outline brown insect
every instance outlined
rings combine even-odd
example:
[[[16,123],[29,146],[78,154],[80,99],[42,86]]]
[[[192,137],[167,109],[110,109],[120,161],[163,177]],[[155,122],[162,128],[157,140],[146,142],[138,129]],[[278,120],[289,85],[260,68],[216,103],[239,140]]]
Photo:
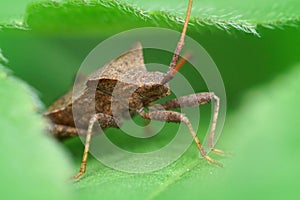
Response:
[[[193,137],[201,154],[208,162],[219,165],[222,164],[211,159],[203,148],[188,118],[183,114],[178,112],[172,111],[172,109],[199,105],[208,103],[214,100],[214,110],[211,128],[209,138],[209,145],[210,149],[217,153],[222,154],[223,152],[214,148],[214,134],[218,117],[219,105],[220,99],[212,92],[208,92],[193,94],[150,106],[151,103],[170,94],[170,89],[168,83],[187,59],[183,58],[177,63],[179,56],[184,44],[184,40],[192,7],[192,0],[189,0],[185,21],[181,37],[178,43],[167,73],[155,72],[148,72],[144,63],[141,45],[138,43],[130,50],[92,74],[87,80],[82,83],[82,88],[72,98],[72,91],[71,91],[51,105],[44,115],[47,118],[52,122],[49,128],[52,134],[58,138],[64,138],[78,135],[82,135],[86,136],[85,147],[79,173],[74,178],[79,178],[85,173],[91,138],[92,134],[96,132],[94,125],[97,121],[102,130],[108,127],[114,127],[118,128],[122,125],[122,121],[128,110],[131,116],[138,115],[149,120],[157,120],[167,122],[185,123]],[[80,119],[76,119],[76,127],[73,113],[75,107],[80,108]],[[117,115],[113,115],[112,103],[117,111]],[[149,112],[145,112],[145,108],[149,108]],[[112,98],[116,96],[120,98]]]

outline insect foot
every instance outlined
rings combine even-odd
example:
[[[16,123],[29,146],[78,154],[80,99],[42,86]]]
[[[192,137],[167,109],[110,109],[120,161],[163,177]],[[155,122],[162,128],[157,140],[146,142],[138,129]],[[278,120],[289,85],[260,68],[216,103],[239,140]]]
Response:
[[[226,152],[219,149],[211,148],[211,151],[218,155],[223,156],[231,156],[234,154],[231,152]]]
[[[208,156],[204,156],[205,159],[210,163],[216,165],[220,167],[223,167],[223,164],[214,160]]]

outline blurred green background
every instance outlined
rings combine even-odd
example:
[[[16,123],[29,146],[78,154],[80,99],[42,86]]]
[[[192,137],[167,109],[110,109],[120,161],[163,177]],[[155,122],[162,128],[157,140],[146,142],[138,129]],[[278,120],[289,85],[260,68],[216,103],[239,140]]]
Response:
[[[80,65],[89,52],[99,43],[110,36],[133,28],[153,26],[163,27],[180,31],[187,1],[172,0],[164,1],[131,0],[109,1],[31,1],[1,0],[0,5],[0,49],[2,50],[0,72],[0,100],[1,192],[2,197],[30,199],[69,199],[73,198],[98,199],[179,199],[183,198],[196,199],[200,198],[209,199],[299,199],[300,157],[299,111],[300,91],[300,2],[296,0],[279,1],[275,0],[254,1],[194,0],[194,5],[187,34],[201,44],[211,56],[218,67],[225,85],[228,107],[225,127],[216,147],[234,152],[234,156],[225,157],[211,156],[225,164],[224,168],[215,167],[198,158],[198,152],[194,143],[178,161],[163,169],[152,173],[140,174],[130,174],[116,171],[103,165],[93,158],[89,159],[87,173],[80,181],[74,183],[66,180],[77,171],[80,163],[83,146],[77,137],[59,144],[43,132],[44,123],[39,114],[56,99],[72,87],[74,77]],[[169,124],[165,129],[168,135],[161,133],[150,141],[140,143],[113,129],[107,131],[107,135],[116,143],[132,150],[144,151],[167,143],[172,137],[178,125]],[[188,78],[196,91],[206,91],[206,87],[198,77],[192,76],[193,72],[190,67],[182,68],[182,73]],[[172,55],[158,52],[145,52],[146,61],[158,61],[167,65]],[[207,119],[198,134],[202,139],[209,121],[210,104],[200,110]]]

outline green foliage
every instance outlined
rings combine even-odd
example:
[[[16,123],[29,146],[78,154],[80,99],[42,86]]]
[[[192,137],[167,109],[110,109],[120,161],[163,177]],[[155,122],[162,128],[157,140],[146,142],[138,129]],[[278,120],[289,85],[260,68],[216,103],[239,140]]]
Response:
[[[39,103],[34,91],[24,83],[17,79],[10,76],[3,66],[0,65],[0,119],[1,128],[0,141],[1,151],[0,155],[1,159],[1,168],[0,172],[1,180],[1,194],[2,198],[20,199],[35,199],[43,196],[47,199],[52,199],[56,198],[63,199],[67,199],[70,197],[71,187],[65,184],[70,172],[70,165],[67,156],[63,153],[61,149],[52,139],[48,138],[43,130],[45,124],[37,113]]]
[[[25,15],[26,5],[34,0],[21,0],[23,1],[17,0],[11,0],[9,1],[2,1],[0,4],[0,27],[1,29],[1,25],[11,27],[16,27],[20,28],[24,25],[22,25],[23,19]]]
[[[238,111],[232,113],[228,119],[224,134],[230,133],[232,137],[226,138],[226,142],[233,150],[235,155],[231,158],[230,157],[225,169],[219,170],[218,175],[202,179],[198,173],[192,173],[189,178],[184,177],[157,194],[158,199],[174,199],[181,195],[183,197],[188,194],[193,199],[201,197],[208,199],[285,199],[295,199],[299,197],[298,189],[300,186],[299,179],[300,175],[299,158],[300,149],[298,143],[300,138],[299,133],[300,129],[298,125],[299,114],[298,103],[300,99],[300,91],[298,78],[300,74],[300,65],[298,64],[290,72],[279,77],[269,84],[248,92],[243,101]],[[179,193],[183,188],[185,193]]]
[[[206,192],[210,198],[210,195],[216,199],[279,199],[283,198],[290,199],[294,199],[299,197],[298,189],[300,186],[299,180],[300,174],[299,157],[300,149],[296,142],[300,140],[298,121],[300,116],[298,103],[300,99],[299,77],[300,73],[300,65],[298,64],[288,73],[281,76],[274,80],[271,84],[249,92],[246,96],[240,109],[230,119],[233,123],[225,130],[231,132],[236,136],[231,140],[235,146],[236,158],[228,168],[225,176],[220,180],[216,179],[211,181],[211,183],[219,193]]]
[[[46,107],[72,86],[74,76],[85,57],[97,44],[112,35],[128,29],[149,26],[156,26],[174,29],[180,31],[187,2],[177,0],[162,1],[134,0],[106,1],[72,1],[59,2],[49,1],[34,1],[25,8],[27,1],[17,4],[13,1],[1,2],[0,7],[0,46],[7,60],[0,53],[0,62],[5,63],[17,78],[13,77],[5,67],[0,67],[0,119],[1,133],[0,137],[1,155],[1,185],[4,191],[1,196],[27,199],[48,198],[68,199],[72,197],[88,199],[180,199],[184,198],[225,199],[296,199],[299,177],[299,134],[298,121],[299,115],[297,103],[300,99],[299,87],[300,39],[299,34],[300,2],[295,0],[277,1],[273,0],[257,1],[228,1],[220,0],[212,1],[204,0],[194,1],[194,5],[188,34],[205,48],[218,66],[225,84],[228,100],[228,116],[223,134],[218,143],[219,148],[235,152],[234,156],[222,158],[212,155],[216,159],[224,163],[224,168],[215,167],[200,159],[196,148],[193,144],[182,157],[168,167],[152,173],[142,174],[131,174],[115,171],[103,165],[93,158],[89,159],[87,173],[80,181],[73,183],[66,183],[69,176],[78,170],[83,148],[80,140],[75,138],[58,145],[43,133],[44,122],[37,113],[41,110],[38,95]],[[123,136],[117,131],[110,129],[106,133],[113,141],[137,151],[152,149],[169,141],[170,137],[162,134],[153,142],[140,144]],[[207,90],[192,74],[192,70],[183,68],[182,72],[190,80],[196,91]],[[170,61],[171,55],[150,55],[146,60],[156,59],[166,64]],[[166,132],[171,133],[178,127],[169,125]],[[65,156],[60,145],[66,152],[71,152],[71,156]],[[68,162],[70,158],[75,160],[71,168]],[[205,131],[201,129],[198,133],[201,137]],[[34,90],[18,78],[27,82]],[[209,112],[209,106],[203,107]]]

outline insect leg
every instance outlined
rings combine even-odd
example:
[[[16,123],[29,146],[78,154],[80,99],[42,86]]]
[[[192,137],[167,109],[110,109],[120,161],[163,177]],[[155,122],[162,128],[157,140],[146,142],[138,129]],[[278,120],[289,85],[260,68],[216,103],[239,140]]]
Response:
[[[226,153],[218,149],[214,149],[214,139],[216,126],[219,112],[220,100],[218,96],[217,96],[212,92],[204,92],[202,93],[192,94],[167,101],[159,105],[161,106],[166,110],[170,110],[175,108],[179,108],[195,106],[206,104],[212,101],[214,101],[214,109],[213,114],[212,121],[209,134],[209,148],[214,152],[221,155],[227,154]]]
[[[75,136],[82,135],[86,135],[86,133],[87,131],[83,129],[79,129],[75,127],[63,125],[57,124],[49,124],[47,127],[47,128],[51,134],[55,137],[59,139],[62,139]]]
[[[81,177],[86,171],[86,167],[90,145],[91,137],[93,132],[93,128],[94,124],[98,121],[99,122],[101,127],[116,127],[118,126],[115,120],[112,116],[101,113],[96,113],[98,114],[92,115],[94,116],[90,119],[88,128],[86,136],[85,145],[81,164],[80,169],[78,174],[74,176],[74,179],[77,179]]]
[[[173,111],[154,111],[147,113],[141,110],[139,113],[142,117],[147,119],[156,120],[167,122],[177,122],[177,123],[181,122],[185,123],[189,130],[199,150],[201,155],[209,162],[217,165],[222,166],[222,164],[216,161],[209,157],[204,149],[201,144],[200,141],[192,127],[192,126],[189,120],[184,114]]]
[[[151,136],[152,134],[152,130],[150,126],[146,126],[152,121],[149,119],[144,119],[144,123],[143,121],[144,124],[144,128],[146,136]]]

